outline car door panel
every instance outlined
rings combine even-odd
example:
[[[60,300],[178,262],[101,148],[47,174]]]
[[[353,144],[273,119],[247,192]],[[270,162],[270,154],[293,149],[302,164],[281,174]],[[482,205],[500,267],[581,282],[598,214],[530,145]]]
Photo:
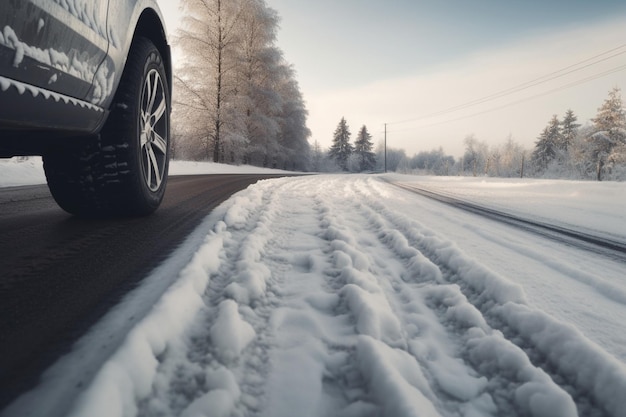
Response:
[[[91,95],[93,82],[99,68],[107,56],[108,42],[106,31],[106,18],[108,1],[96,1],[76,0],[72,2],[57,0],[0,0],[0,68],[5,77],[46,90],[98,104]]]

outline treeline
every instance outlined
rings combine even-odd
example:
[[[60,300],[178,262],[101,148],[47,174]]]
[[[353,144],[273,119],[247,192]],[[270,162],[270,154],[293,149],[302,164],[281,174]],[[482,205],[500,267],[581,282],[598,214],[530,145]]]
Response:
[[[587,125],[581,127],[573,110],[567,110],[562,119],[554,115],[539,135],[533,149],[527,150],[510,136],[502,144],[491,146],[472,135],[468,135],[464,141],[465,151],[460,160],[445,154],[442,149],[419,153],[411,157],[404,156],[402,151],[390,150],[397,157],[400,152],[402,156],[396,167],[387,168],[399,172],[435,175],[458,175],[477,176],[555,178],[597,180],[626,180],[626,116],[619,88],[613,88],[600,108],[595,118]]]
[[[181,0],[183,13],[182,26],[174,40],[175,47],[181,51],[182,57],[178,63],[174,84],[174,102],[172,134],[172,152],[175,159],[206,160],[224,163],[253,165],[293,170],[308,170],[310,161],[309,130],[306,126],[307,111],[292,67],[285,60],[280,49],[275,46],[279,20],[277,13],[262,0]]]
[[[540,135],[531,156],[536,175],[551,177],[564,177],[601,180],[606,179],[626,180],[626,115],[621,98],[620,89],[616,87],[610,91],[608,97],[600,108],[591,125],[583,127],[576,123],[577,119],[572,110],[567,111],[561,122],[555,114]]]

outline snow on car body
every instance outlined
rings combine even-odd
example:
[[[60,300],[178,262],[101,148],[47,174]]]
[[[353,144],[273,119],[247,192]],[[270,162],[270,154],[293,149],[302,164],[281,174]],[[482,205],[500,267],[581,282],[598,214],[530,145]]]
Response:
[[[24,155],[43,155],[50,191],[63,209],[74,214],[147,214],[157,209],[165,190],[168,163],[169,121],[172,71],[170,53],[162,17],[155,0],[113,0],[98,2],[82,0],[33,0],[18,2],[3,0],[0,4],[0,158]]]

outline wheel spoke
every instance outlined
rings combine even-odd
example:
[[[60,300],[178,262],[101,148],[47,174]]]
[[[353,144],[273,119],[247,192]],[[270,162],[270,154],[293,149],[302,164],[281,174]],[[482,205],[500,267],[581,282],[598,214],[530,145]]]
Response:
[[[166,154],[167,148],[167,143],[165,139],[160,135],[155,132],[154,133],[154,138],[153,145],[157,147],[157,149],[161,151],[163,153],[161,154]]]
[[[144,147],[145,153],[145,158],[144,156],[146,182],[149,188],[152,188],[152,174],[153,170],[151,164],[152,166],[152,159],[150,155],[151,153],[151,147],[149,143]]]
[[[146,128],[145,127],[149,122],[150,115],[146,110],[142,108],[141,111],[141,126],[142,130]]]
[[[155,102],[158,90],[158,86],[159,78],[157,73],[153,71],[149,76],[146,81],[148,85],[149,98],[149,102],[145,110],[147,114],[152,115]],[[151,78],[154,80],[151,82]]]
[[[144,108],[141,110],[148,116],[150,112],[151,102],[153,94],[152,89],[152,85],[150,80],[150,76],[149,74],[146,78],[145,83],[145,97]]]
[[[166,97],[162,96],[158,106],[156,110],[155,110],[153,114],[155,118],[155,124],[160,120],[165,112],[166,108],[166,103],[165,98]]]
[[[160,169],[153,149],[150,146],[150,158],[152,163],[153,171],[155,175],[155,178],[156,182],[153,189],[157,189],[160,185],[162,180]]]

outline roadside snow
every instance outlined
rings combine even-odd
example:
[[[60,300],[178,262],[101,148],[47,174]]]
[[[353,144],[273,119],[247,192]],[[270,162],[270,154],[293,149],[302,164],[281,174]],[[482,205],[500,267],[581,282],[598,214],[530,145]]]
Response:
[[[0,187],[20,186],[45,184],[46,180],[43,168],[43,163],[41,157],[30,157],[26,158],[20,158],[0,159]],[[237,166],[204,162],[180,161],[171,161],[170,165],[169,174],[173,176],[180,175],[223,174],[253,174],[276,173],[285,173],[286,171],[274,169],[262,168],[245,165]]]
[[[247,165],[242,165],[238,166],[234,165],[220,164],[209,162],[175,161],[171,161],[170,165],[169,174],[173,176],[184,175],[220,174],[267,174],[283,174],[290,171],[268,168],[264,168]]]
[[[137,288],[114,314],[138,318],[121,343],[73,404],[71,416],[408,416],[564,416],[621,416],[626,407],[626,300],[614,295],[626,292],[625,265],[606,256],[577,249],[428,200],[387,183],[384,178],[442,190],[456,196],[551,221],[557,221],[626,240],[621,223],[607,229],[602,221],[588,222],[588,215],[605,215],[617,222],[623,219],[623,184],[550,182],[556,192],[573,198],[551,199],[544,181],[495,181],[394,176],[328,175],[263,180],[227,200],[208,217],[194,237],[179,249],[142,287]],[[53,392],[74,385],[58,367],[34,394],[24,396],[1,415],[6,416],[49,416],[64,408]],[[164,279],[173,283],[152,301],[142,297]],[[120,321],[104,319],[92,332],[99,334],[115,331]],[[65,367],[81,367],[83,350],[62,359]],[[42,408],[38,397],[49,399]],[[192,259],[181,268],[181,259]]]
[[[440,193],[451,195],[461,199],[516,214],[530,215],[537,220],[590,232],[598,232],[619,237],[626,236],[626,210],[620,210],[619,207],[626,208],[626,182],[605,182],[523,179],[456,177],[444,177],[426,176],[419,177],[418,186]],[[412,183],[416,182],[414,176],[393,174],[388,177],[395,181]]]
[[[31,185],[45,184],[46,180],[43,168],[43,163],[41,157],[30,157],[24,159],[20,158],[0,159],[0,187],[5,187]]]

